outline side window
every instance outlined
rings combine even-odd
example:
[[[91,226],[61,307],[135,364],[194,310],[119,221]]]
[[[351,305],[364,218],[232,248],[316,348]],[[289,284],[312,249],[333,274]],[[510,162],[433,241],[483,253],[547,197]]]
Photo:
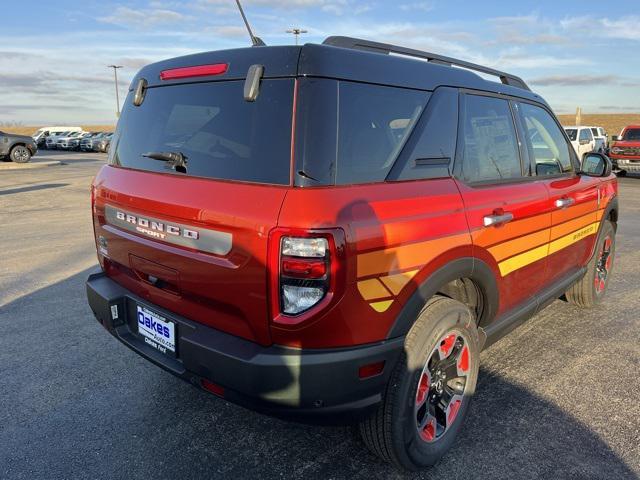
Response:
[[[570,154],[570,146],[565,139],[560,128],[550,114],[543,108],[526,103],[519,103],[518,107],[525,130],[525,138],[530,155],[534,159],[536,175],[542,176],[547,175],[554,175],[573,171]],[[582,139],[583,132],[589,129],[582,129],[579,134]]]
[[[482,182],[509,179],[514,179],[522,177],[522,169],[516,133],[511,112],[508,101],[499,98],[471,95],[464,95],[463,99],[464,105],[462,148],[462,176],[465,181],[472,182]]]
[[[429,94],[425,92],[398,88],[364,84],[344,81],[339,83],[338,100],[338,132],[336,184],[353,184],[384,181],[415,125],[427,102]]]
[[[587,140],[585,141],[589,141],[591,140],[590,131],[587,129],[581,129],[580,131],[580,135],[579,137],[580,141]]]
[[[458,89],[441,87],[434,92],[411,137],[407,142],[401,155],[389,175],[388,180],[408,180],[438,178],[448,177],[450,173],[450,165],[455,154],[458,120]]]

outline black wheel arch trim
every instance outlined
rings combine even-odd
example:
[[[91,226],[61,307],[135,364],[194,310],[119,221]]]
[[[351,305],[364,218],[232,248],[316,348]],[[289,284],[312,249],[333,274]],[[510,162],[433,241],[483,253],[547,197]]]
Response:
[[[493,270],[482,260],[472,257],[463,257],[450,262],[434,272],[418,287],[405,304],[388,333],[387,338],[393,338],[406,335],[420,312],[428,300],[449,282],[462,278],[467,278],[473,281],[479,289],[483,299],[481,312],[477,321],[477,325],[483,325],[490,321],[494,318],[498,309],[499,300],[497,282]]]
[[[618,231],[617,230],[617,225],[619,210],[618,200],[618,196],[616,195],[609,201],[605,209],[601,218],[600,223],[597,234],[597,239],[599,239],[602,230],[604,225],[604,221],[609,219],[612,213],[615,220],[612,222],[614,227],[614,232]],[[591,260],[596,253],[597,250],[596,247],[597,242],[595,242],[592,251],[588,259]]]

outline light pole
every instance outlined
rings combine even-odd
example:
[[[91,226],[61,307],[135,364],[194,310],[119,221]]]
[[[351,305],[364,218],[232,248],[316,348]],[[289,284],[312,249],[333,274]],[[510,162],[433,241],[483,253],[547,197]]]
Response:
[[[116,96],[117,118],[119,118],[120,114],[119,93],[118,88],[118,84],[117,69],[124,68],[120,65],[109,65],[108,68],[113,68],[114,72],[115,90]]]
[[[298,28],[293,28],[291,29],[286,31],[286,33],[290,33],[294,35],[295,37],[295,45],[298,45],[298,38],[300,34],[308,33],[307,30],[302,29]]]

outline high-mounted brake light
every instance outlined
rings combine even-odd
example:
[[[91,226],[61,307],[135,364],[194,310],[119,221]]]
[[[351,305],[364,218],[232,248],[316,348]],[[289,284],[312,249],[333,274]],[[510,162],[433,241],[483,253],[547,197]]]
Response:
[[[179,79],[193,77],[219,75],[226,73],[228,69],[228,64],[223,63],[221,64],[214,64],[194,66],[184,67],[160,71],[160,80],[166,80]]]

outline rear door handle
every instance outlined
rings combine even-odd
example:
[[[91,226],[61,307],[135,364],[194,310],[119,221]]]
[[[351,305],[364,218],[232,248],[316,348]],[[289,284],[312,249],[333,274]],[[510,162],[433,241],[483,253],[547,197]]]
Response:
[[[485,227],[502,225],[511,221],[514,217],[511,212],[506,212],[502,214],[489,215],[484,217],[483,222]]]
[[[565,208],[574,204],[575,203],[575,199],[570,197],[564,197],[566,198],[561,198],[556,200],[555,202],[555,206],[560,209]]]

